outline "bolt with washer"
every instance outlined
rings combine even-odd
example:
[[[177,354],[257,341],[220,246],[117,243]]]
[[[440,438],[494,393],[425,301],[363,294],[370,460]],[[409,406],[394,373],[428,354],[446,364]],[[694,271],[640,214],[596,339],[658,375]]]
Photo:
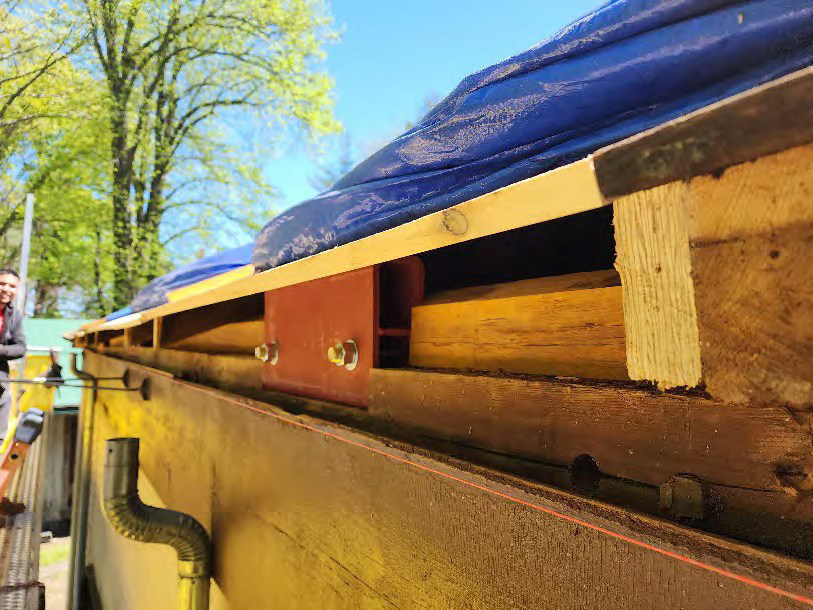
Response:
[[[358,363],[358,347],[355,341],[351,339],[343,342],[338,342],[328,348],[327,353],[327,357],[330,362],[337,366],[346,368],[348,370],[354,370]]]
[[[260,345],[262,346],[255,347],[255,357],[263,362],[267,362],[272,365],[274,365],[278,362],[279,356],[279,350],[277,342],[274,339],[271,343]]]

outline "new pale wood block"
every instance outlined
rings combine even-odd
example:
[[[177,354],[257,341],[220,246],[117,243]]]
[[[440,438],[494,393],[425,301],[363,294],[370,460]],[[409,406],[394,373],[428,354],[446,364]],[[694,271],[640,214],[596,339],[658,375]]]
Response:
[[[420,367],[449,368],[574,376],[607,379],[626,379],[623,314],[621,290],[616,272],[602,271],[458,290],[439,295],[412,310],[412,325],[410,349],[410,365]]]

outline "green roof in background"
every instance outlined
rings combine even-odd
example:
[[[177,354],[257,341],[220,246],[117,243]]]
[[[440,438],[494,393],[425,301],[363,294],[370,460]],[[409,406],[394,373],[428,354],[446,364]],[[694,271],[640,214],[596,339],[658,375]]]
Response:
[[[60,363],[63,368],[63,377],[72,377],[70,370],[70,353],[76,353],[81,354],[81,350],[73,348],[70,342],[63,339],[63,334],[77,329],[89,320],[79,319],[64,319],[26,318],[23,323],[28,350],[36,354],[36,350],[54,348],[60,351]],[[55,407],[75,406],[79,405],[81,396],[81,388],[73,388],[59,387],[56,392]],[[81,367],[81,357],[79,366]]]

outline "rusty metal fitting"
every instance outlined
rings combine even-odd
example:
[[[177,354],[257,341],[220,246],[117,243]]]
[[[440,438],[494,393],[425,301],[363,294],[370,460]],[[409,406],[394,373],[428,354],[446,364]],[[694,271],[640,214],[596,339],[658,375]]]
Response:
[[[279,350],[277,342],[274,340],[269,343],[256,347],[255,348],[255,357],[264,362],[274,365],[278,362],[279,356]]]
[[[358,363],[358,347],[355,341],[351,339],[343,342],[338,342],[328,348],[327,353],[328,360],[336,366],[343,367],[351,371],[355,369]]]

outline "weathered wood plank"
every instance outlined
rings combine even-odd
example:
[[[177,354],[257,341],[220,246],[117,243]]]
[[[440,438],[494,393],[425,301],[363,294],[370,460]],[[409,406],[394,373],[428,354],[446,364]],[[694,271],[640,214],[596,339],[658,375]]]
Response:
[[[164,340],[162,346],[166,348],[204,353],[237,353],[249,355],[254,354],[254,348],[264,342],[264,323],[263,318],[235,322],[230,322],[175,339]]]
[[[690,182],[690,237],[698,248],[709,242],[734,241],[753,235],[771,234],[790,226],[813,224],[813,144],[790,149],[730,168],[719,176],[698,176]]]
[[[103,354],[132,361],[152,368],[170,373],[178,378],[206,383],[214,387],[244,392],[256,392],[262,390],[262,362],[254,357],[240,354],[211,354],[162,348],[157,350],[150,348],[134,347],[128,349],[124,348],[105,348]]]
[[[454,608],[610,608],[785,609],[805,606],[786,594],[811,597],[811,566],[688,529],[318,420],[292,415],[273,406],[158,376],[150,378],[155,398],[146,402],[121,392],[102,397],[97,414],[87,560],[94,564],[104,606],[121,610],[170,607],[175,601],[175,557],[170,549],[136,543],[114,533],[101,516],[99,497],[103,439],[114,436],[137,436],[142,439],[140,488],[146,501],[191,513],[210,531],[216,549],[212,608],[391,607]],[[97,375],[120,375],[128,363],[89,354],[87,368]],[[716,569],[729,570],[781,590],[767,590],[674,558],[686,556]],[[594,525],[665,550],[671,557],[598,531]]]
[[[728,405],[699,397],[668,394],[631,388],[580,384],[559,380],[540,380],[418,371],[374,369],[371,376],[371,413],[408,425],[432,435],[512,455],[568,466],[580,454],[592,455],[603,473],[656,485],[664,483],[670,475],[686,472],[718,484],[781,492],[785,490],[776,473],[790,469],[813,474],[813,449],[808,428],[782,407],[743,407]]]
[[[621,276],[628,371],[630,379],[655,381],[663,389],[684,386],[694,387],[701,382],[700,350],[688,234],[687,185],[681,181],[625,196],[613,202],[617,256],[616,268]]]
[[[747,242],[722,243],[698,248],[693,254],[705,376],[708,391],[721,399],[736,402],[787,404],[801,407],[813,405],[813,225],[776,234],[749,238]]]
[[[813,68],[808,67],[789,75],[716,103],[600,150],[592,157],[600,190],[606,198],[613,198],[674,181],[687,179],[795,146],[813,141]]]
[[[672,395],[620,387],[613,388],[551,380],[547,381],[378,369],[371,376],[371,414],[417,436],[445,439],[462,447],[477,447],[497,454],[568,467],[577,456],[590,455],[604,474],[654,485],[665,483],[673,474],[691,474],[703,480],[708,494],[705,516],[695,524],[704,529],[809,558],[813,556],[813,497],[810,493],[813,453],[809,424],[801,415],[779,407],[739,407],[696,397]],[[650,511],[625,489],[617,493],[603,486],[597,492],[604,499]],[[557,477],[542,473],[542,480],[561,485]]]
[[[692,263],[702,355],[704,378],[709,391],[722,400],[795,405],[799,407],[813,405],[813,146],[807,145],[728,169],[722,177],[698,177],[691,182],[688,195]]]
[[[451,291],[437,295],[425,303],[412,309],[412,325],[410,339],[410,364],[414,366],[482,370],[502,370],[514,372],[571,375],[590,378],[627,379],[624,343],[624,321],[618,276],[613,270],[530,280]]]
[[[467,418],[466,413],[454,415],[461,424],[456,437],[444,426],[444,416],[439,417],[441,424],[415,425],[413,413],[383,408],[368,411],[326,402],[263,390],[257,381],[259,361],[245,356],[199,354],[174,350],[141,348],[132,350],[106,349],[105,354],[115,354],[139,365],[134,368],[178,380],[192,380],[270,402],[295,413],[305,413],[422,444],[479,464],[504,470],[541,482],[568,489],[572,483],[567,471],[568,461],[557,462],[535,457],[533,446],[525,441],[527,429],[539,431],[538,446],[546,444],[541,424],[520,413],[515,431],[497,421],[493,437],[482,433],[485,427]],[[705,519],[694,524],[707,531],[730,536],[804,557],[813,557],[813,498],[806,492],[807,472],[801,459],[789,460],[777,468],[775,490],[707,483],[709,498]],[[601,478],[596,494],[597,498],[651,514],[659,514],[657,485],[645,488],[629,479],[624,479],[610,471]],[[574,407],[576,422],[570,438],[590,437],[594,427],[615,426],[623,432],[617,418],[583,417],[584,411]],[[692,429],[693,423],[672,417],[661,426],[644,426],[643,434],[661,435],[651,441],[652,447],[660,448],[672,425]],[[606,448],[621,464],[627,459],[634,468],[637,458],[628,454],[630,447],[622,442]],[[519,453],[511,455],[500,442],[502,433],[519,438],[515,448]],[[622,395],[624,403],[645,409],[649,404],[639,396],[637,403]],[[659,405],[670,414],[682,407],[680,401]],[[481,405],[485,397],[473,391],[471,408]],[[775,426],[765,425],[767,438],[776,437]],[[495,416],[513,417],[511,410],[497,410]],[[697,435],[701,442],[715,442],[709,435]],[[674,471],[663,469],[662,479],[667,480]],[[548,426],[549,434],[561,433],[557,426]],[[724,450],[714,455],[725,464]],[[723,425],[725,414],[711,422]],[[634,416],[628,426],[641,425]],[[602,469],[608,462],[606,455],[602,455]],[[657,473],[662,461],[652,466]],[[746,480],[741,474],[731,480]],[[643,452],[647,458],[659,454]],[[664,450],[670,452],[674,448],[669,444]],[[679,454],[671,467],[679,463]],[[598,434],[608,436],[604,429]]]

